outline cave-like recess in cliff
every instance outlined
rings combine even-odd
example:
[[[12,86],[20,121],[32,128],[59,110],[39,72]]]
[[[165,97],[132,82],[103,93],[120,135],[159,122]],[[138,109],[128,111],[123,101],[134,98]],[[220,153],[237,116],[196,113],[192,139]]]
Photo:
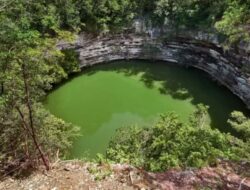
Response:
[[[82,136],[75,140],[70,157],[72,158],[93,157],[97,153],[104,153],[109,141],[114,134],[117,128],[134,124],[141,126],[147,126],[151,124],[156,120],[160,113],[176,112],[183,121],[187,121],[190,114],[194,111],[197,104],[201,103],[209,106],[209,113],[211,126],[226,132],[232,132],[227,122],[230,113],[235,110],[240,110],[246,114],[247,110],[241,100],[234,95],[226,88],[218,85],[210,79],[206,73],[192,68],[187,69],[164,62],[131,60],[133,61],[117,61],[103,64],[86,69],[81,73],[65,82],[51,92],[48,96],[44,104],[53,114],[65,120],[81,127],[81,132]]]

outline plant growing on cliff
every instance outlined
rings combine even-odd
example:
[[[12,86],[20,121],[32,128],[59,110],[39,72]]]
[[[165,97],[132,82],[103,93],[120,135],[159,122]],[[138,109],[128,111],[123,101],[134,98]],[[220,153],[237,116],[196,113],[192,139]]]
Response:
[[[117,135],[110,144],[107,153],[108,159],[118,162],[134,164],[136,166],[145,168],[151,171],[163,171],[172,167],[200,167],[206,165],[216,163],[217,158],[224,158],[237,159],[250,158],[249,153],[245,151],[246,147],[242,141],[228,134],[225,134],[216,129],[212,129],[204,122],[206,117],[206,107],[199,105],[197,110],[191,118],[191,123],[184,123],[180,122],[175,114],[162,115],[158,122],[150,128],[143,128],[133,127],[120,129]]]
[[[62,50],[63,56],[63,57],[60,63],[59,63],[60,65],[64,70],[66,74],[69,74],[79,72],[80,70],[78,58],[78,54],[74,51],[76,50],[70,49],[65,49],[67,50]]]
[[[1,64],[0,71],[0,82],[1,86],[0,97],[0,129],[2,142],[0,145],[0,163],[1,171],[9,171],[6,173],[11,173],[18,168],[22,168],[28,165],[33,167],[37,166],[40,162],[44,164],[47,170],[49,167],[49,158],[53,159],[59,147],[62,153],[70,146],[70,143],[76,132],[76,128],[56,118],[43,109],[39,102],[45,94],[44,90],[51,89],[51,84],[54,80],[54,76],[51,73],[51,68],[55,68],[55,65],[59,67],[58,61],[62,56],[61,52],[55,48],[55,42],[68,32],[59,31],[54,28],[54,32],[56,32],[57,38],[52,38],[52,35],[45,38],[44,34],[33,28],[35,23],[27,17],[28,7],[24,6],[24,1],[20,1],[18,5],[21,7],[19,12],[15,16],[8,10],[0,12],[0,39],[1,47],[0,60]],[[16,17],[18,14],[20,17]]]
[[[229,43],[233,43],[238,42],[241,40],[250,41],[250,2],[249,0],[243,1],[233,0],[229,0],[227,8],[223,15],[222,19],[216,23],[216,27],[219,31],[228,36],[228,39]]]
[[[79,14],[82,24],[83,22],[82,29],[83,28],[88,31],[100,33],[105,32],[112,32],[122,30],[124,26],[125,27],[130,24],[136,13],[135,10],[136,5],[136,1],[132,0],[109,0],[111,1],[101,0],[97,1],[91,0],[76,0],[76,5],[78,6]]]
[[[0,161],[2,166],[8,170],[15,166],[21,166],[28,163],[32,165],[41,159],[47,170],[49,169],[49,158],[53,158],[58,148],[62,151],[69,147],[71,138],[73,137],[76,131],[74,127],[63,122],[52,116],[45,111],[42,106],[36,103],[38,101],[45,95],[44,89],[50,89],[50,81],[49,68],[47,65],[47,60],[54,56],[52,43],[46,43],[46,40],[40,40],[38,33],[30,31],[28,39],[26,37],[27,32],[23,33],[21,30],[19,35],[24,39],[20,39],[21,43],[14,44],[16,49],[11,52],[12,56],[13,57],[9,58],[4,71],[2,71],[5,77],[1,79],[2,88],[0,109],[1,119],[1,134],[3,140],[1,146],[1,157]],[[48,50],[50,49],[50,55],[46,55]]]
[[[244,141],[245,151],[249,153],[250,151],[250,119],[246,117],[243,113],[238,111],[233,111],[235,112],[232,112],[230,117],[228,121],[228,122],[231,126],[233,128],[241,135]]]
[[[237,131],[243,136],[246,141],[250,141],[250,119],[246,117],[243,113],[238,111],[233,111],[235,112],[232,112],[230,117],[228,121],[229,124]]]

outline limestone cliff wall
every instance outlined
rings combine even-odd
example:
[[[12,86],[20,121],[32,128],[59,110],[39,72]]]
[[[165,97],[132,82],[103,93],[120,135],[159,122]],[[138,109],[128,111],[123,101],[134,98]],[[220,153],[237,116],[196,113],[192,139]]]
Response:
[[[197,68],[206,72],[214,79],[229,89],[241,99],[250,109],[250,55],[248,46],[241,48],[229,49],[228,51],[224,51],[220,46],[216,37],[210,35],[187,33],[187,35],[181,35],[178,37],[165,39],[159,38],[151,38],[147,35],[136,34],[116,35],[101,37],[93,37],[89,35],[80,35],[74,44],[60,44],[59,48],[74,48],[79,53],[80,65],[81,68],[97,64],[116,60],[127,59],[140,59],[161,60],[169,62],[188,67],[189,66]]]

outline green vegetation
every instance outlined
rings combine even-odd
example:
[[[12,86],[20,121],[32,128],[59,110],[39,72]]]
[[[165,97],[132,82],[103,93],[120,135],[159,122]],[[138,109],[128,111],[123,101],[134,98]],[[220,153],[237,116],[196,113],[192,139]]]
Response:
[[[223,15],[222,19],[217,22],[215,26],[219,31],[228,36],[229,43],[230,42],[238,42],[243,39],[250,41],[250,1],[248,0],[243,1],[237,0],[229,0],[227,7]]]
[[[103,32],[110,32],[119,31],[130,23],[136,14],[135,9],[136,5],[136,1],[132,0],[97,0],[99,1],[93,0],[75,0],[74,4],[78,7],[79,17],[80,18],[82,27],[81,28],[87,31],[98,33]]]
[[[78,57],[78,54],[74,51],[76,50],[70,49],[65,49],[67,50],[62,50],[63,55],[62,59],[59,64],[60,64],[61,68],[63,68],[65,74],[64,75],[80,72]]]
[[[205,106],[198,105],[197,110],[190,118],[190,123],[184,123],[180,122],[175,114],[162,115],[160,120],[156,124],[151,127],[147,128],[129,127],[131,128],[121,128],[115,138],[113,139],[107,152],[107,158],[115,162],[128,163],[145,168],[151,171],[163,171],[172,167],[201,167],[210,164],[216,164],[218,158],[234,160],[250,159],[249,144],[245,143],[241,140],[228,134],[223,133],[206,125],[207,111]],[[240,120],[240,127],[238,124],[236,128],[241,128],[244,122],[237,116],[235,117]],[[249,124],[246,123],[247,127],[249,128]]]
[[[10,21],[16,20],[22,25],[24,30],[32,28],[38,31],[44,36],[48,34],[55,36],[61,29],[72,31],[79,31],[83,30],[95,33],[115,32],[120,31],[131,26],[134,19],[139,18],[145,18],[153,23],[162,26],[164,23],[175,28],[180,27],[209,29],[215,26],[220,32],[229,37],[229,42],[234,42],[243,39],[249,40],[250,8],[250,4],[249,0],[221,0],[223,1],[197,0],[144,0],[137,1],[135,0],[71,0],[51,1],[45,0],[31,1],[19,0],[13,1],[1,0],[2,8],[0,6],[1,20]],[[8,26],[9,22],[4,22]]]
[[[221,16],[226,5],[226,1],[214,1],[188,0],[184,1],[178,0],[177,1],[171,0],[160,0],[156,1],[156,5],[155,13],[163,22],[168,23],[176,27],[181,26],[196,28],[203,27],[211,27]]]
[[[45,90],[51,89],[51,84],[65,78],[67,74],[60,65],[64,55],[54,47],[57,41],[61,39],[69,40],[74,38],[70,33],[62,30],[58,31],[59,23],[55,22],[48,22],[49,17],[40,4],[33,1],[28,3],[25,1],[15,1],[14,7],[12,2],[4,1],[0,13],[0,52],[0,60],[1,64],[0,71],[0,82],[1,86],[0,97],[0,114],[1,118],[0,123],[1,127],[0,162],[1,168],[10,173],[26,166],[30,166],[35,167],[40,160],[49,170],[49,160],[55,158],[57,151],[59,151],[58,156],[63,155],[70,145],[72,139],[76,134],[77,128],[51,115],[38,102],[45,96]]]
[[[144,17],[148,18],[158,25],[168,24],[177,29],[181,27],[206,28],[216,27],[221,33],[227,36],[230,43],[238,42],[242,40],[249,40],[250,4],[249,0],[225,0],[218,2],[213,2],[209,0],[189,0],[185,1],[163,0],[144,0],[138,1],[132,0],[32,0],[0,0],[0,117],[0,129],[2,142],[0,144],[0,166],[11,173],[14,168],[21,168],[25,165],[37,166],[41,161],[49,170],[49,160],[53,160],[58,149],[61,156],[65,155],[63,150],[67,150],[76,134],[77,128],[49,114],[39,103],[50,89],[54,83],[58,83],[70,73],[79,71],[74,53],[67,51],[60,52],[55,45],[60,41],[72,41],[78,32],[85,31],[97,34],[111,32],[118,32],[131,27],[134,19]],[[222,149],[214,147],[215,153],[211,156],[224,155],[228,157],[234,156],[234,152],[226,154],[225,151],[232,151],[228,146],[228,138],[223,136],[221,144]],[[238,115],[233,115],[234,122],[229,120],[237,130],[242,131],[242,117]],[[207,128],[202,128],[211,138],[220,136],[218,132],[211,131]],[[195,154],[188,163],[198,159],[201,164],[205,162],[202,156]],[[191,128],[177,122],[173,116],[169,116],[177,126],[182,126],[191,133]],[[183,160],[172,160],[170,165],[179,165]],[[156,170],[161,166],[155,166]]]
[[[250,1],[232,0],[213,1],[205,0],[188,0],[184,1],[178,0],[155,0],[154,6],[151,10],[152,19],[161,25],[163,24],[167,24],[177,29],[180,28],[187,28],[194,29],[196,28],[204,30],[216,28],[219,32],[227,37],[227,42],[232,43],[238,42],[243,39],[249,42],[250,38]]]
[[[233,128],[240,133],[244,137],[246,141],[250,141],[250,119],[243,115],[241,112],[236,111],[232,113],[230,119],[228,121]]]

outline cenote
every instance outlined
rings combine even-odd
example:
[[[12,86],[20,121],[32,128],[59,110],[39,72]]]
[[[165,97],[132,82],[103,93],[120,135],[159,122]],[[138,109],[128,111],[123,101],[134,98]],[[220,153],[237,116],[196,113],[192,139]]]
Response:
[[[81,127],[81,136],[75,140],[74,144],[71,150],[70,158],[94,157],[96,153],[104,153],[110,140],[114,134],[116,129],[124,126],[133,125],[146,126],[155,121],[160,113],[176,112],[183,121],[187,121],[190,114],[194,111],[197,104],[201,103],[209,106],[209,113],[211,126],[225,132],[232,132],[227,123],[230,113],[235,110],[242,111],[246,114],[247,110],[241,100],[224,87],[218,85],[210,79],[206,73],[193,68],[186,68],[175,66],[165,62],[142,61],[134,60],[132,61],[116,61],[95,66],[83,70],[82,73],[70,79],[49,93],[44,104],[54,115]]]

